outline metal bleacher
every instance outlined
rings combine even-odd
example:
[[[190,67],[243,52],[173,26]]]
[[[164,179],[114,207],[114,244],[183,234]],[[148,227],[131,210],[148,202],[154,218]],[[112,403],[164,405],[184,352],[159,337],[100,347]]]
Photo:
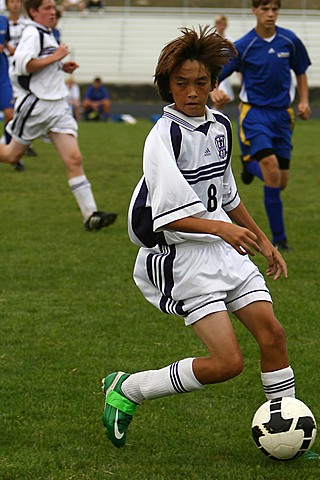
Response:
[[[91,82],[94,76],[101,76],[104,81],[110,84],[128,85],[152,84],[154,71],[158,56],[163,46],[169,41],[179,35],[179,27],[213,24],[215,16],[221,13],[221,10],[213,9],[133,8],[107,8],[100,12],[64,13],[59,25],[63,42],[70,46],[71,52],[71,58],[81,65],[76,74],[77,83],[83,84]],[[309,83],[311,87],[320,87],[320,52],[318,46],[320,42],[320,10],[282,10],[277,23],[286,28],[292,29],[305,43],[312,61],[312,65],[308,71]],[[224,9],[223,14],[227,15],[229,22],[228,36],[234,41],[255,25],[255,18],[249,9]]]

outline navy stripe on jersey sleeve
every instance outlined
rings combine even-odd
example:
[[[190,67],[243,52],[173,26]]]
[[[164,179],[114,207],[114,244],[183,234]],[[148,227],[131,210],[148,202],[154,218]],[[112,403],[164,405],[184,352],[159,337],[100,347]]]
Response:
[[[174,122],[172,122],[170,129],[170,135],[173,149],[176,162],[179,156],[181,150],[182,134],[179,126]]]
[[[142,181],[141,187],[133,207],[132,212],[132,217],[131,221],[132,229],[134,233],[141,243],[147,247],[151,248],[157,245],[166,245],[164,234],[161,232],[155,233],[153,230],[153,224],[151,207],[147,207],[146,203],[148,192],[145,180]]]

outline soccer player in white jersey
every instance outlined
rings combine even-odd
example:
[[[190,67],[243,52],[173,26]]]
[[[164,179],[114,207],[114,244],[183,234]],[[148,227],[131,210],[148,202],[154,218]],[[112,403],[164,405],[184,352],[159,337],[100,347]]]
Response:
[[[26,0],[25,7],[31,21],[25,28],[14,55],[15,73],[21,89],[21,93],[15,104],[14,117],[8,125],[8,130],[12,137],[9,145],[0,145],[0,162],[15,163],[21,158],[28,147],[36,138],[49,135],[51,141],[65,164],[69,186],[75,197],[83,217],[85,228],[89,230],[98,230],[113,223],[117,217],[116,213],[98,211],[90,184],[84,172],[81,155],[77,139],[77,124],[70,112],[66,98],[68,92],[65,84],[63,72],[71,74],[78,66],[74,61],[61,62],[69,53],[68,46],[64,44],[58,45],[52,31],[56,18],[56,6],[54,0]]]
[[[209,352],[206,357],[185,358],[157,370],[148,370],[130,374],[122,372],[112,373],[103,379],[103,388],[106,396],[103,420],[108,438],[118,448],[125,444],[127,431],[136,407],[144,401],[164,396],[195,391],[207,385],[226,381],[241,373],[243,366],[243,358],[228,312],[232,312],[254,337],[259,345],[261,360],[261,379],[267,399],[295,395],[294,373],[289,363],[284,330],[274,314],[271,297],[263,276],[248,256],[257,252],[265,257],[268,265],[266,275],[278,279],[282,274],[287,278],[287,266],[281,255],[254,221],[240,199],[231,166],[232,133],[229,119],[220,112],[209,109],[206,105],[209,93],[215,88],[217,77],[222,68],[236,52],[232,44],[206,26],[198,32],[194,29],[184,28],[181,35],[163,47],[156,69],[155,81],[162,100],[170,102],[146,139],[143,158],[143,175],[132,196],[129,212],[129,234],[132,241],[140,247],[134,269],[134,280],[147,300],[163,312],[182,317],[187,325],[191,327]]]
[[[6,0],[6,7],[8,12],[9,30],[10,39],[9,43],[15,52],[21,38],[23,30],[28,22],[28,20],[23,13],[23,7],[22,0]],[[19,95],[19,85],[16,81],[16,77],[13,73],[14,68],[13,64],[14,58],[12,53],[8,55],[9,67],[9,74],[13,92],[15,100]],[[18,171],[24,171],[25,167],[24,162],[21,160],[12,166]],[[31,157],[37,156],[37,154],[30,144],[24,155]],[[6,132],[6,143],[8,143],[11,139],[10,135]],[[13,116],[13,108],[12,110],[12,118]]]
[[[25,27],[28,22],[28,19],[22,13],[23,8],[22,4],[22,0],[6,0],[6,7],[8,11],[8,15],[10,36],[10,45],[15,49],[18,45],[23,31]],[[11,63],[10,57],[9,62]]]

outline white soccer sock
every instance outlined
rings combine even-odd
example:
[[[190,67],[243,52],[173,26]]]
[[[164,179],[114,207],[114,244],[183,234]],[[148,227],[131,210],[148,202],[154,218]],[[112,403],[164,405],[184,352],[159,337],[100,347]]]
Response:
[[[261,373],[261,377],[263,386],[267,399],[270,400],[275,398],[287,396],[288,397],[295,397],[295,382],[293,369],[290,366],[283,369],[277,370],[277,371]]]
[[[97,206],[91,189],[91,185],[85,175],[81,175],[83,176],[74,177],[68,180],[68,183],[71,190],[75,197],[82,214],[85,221],[91,216],[93,212],[97,211]]]
[[[146,399],[153,399],[178,393],[186,393],[203,388],[204,386],[198,382],[193,372],[192,366],[193,358],[187,358],[158,370],[152,370],[135,373],[131,375],[123,382],[122,387],[123,393],[130,399],[135,402],[140,404]]]

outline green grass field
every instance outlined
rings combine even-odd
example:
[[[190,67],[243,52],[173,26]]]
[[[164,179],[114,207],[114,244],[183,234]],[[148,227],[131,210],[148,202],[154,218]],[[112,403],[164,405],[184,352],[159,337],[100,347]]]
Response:
[[[116,210],[119,214],[118,221],[112,227],[96,233],[85,232],[76,203],[68,187],[63,166],[52,146],[37,141],[34,146],[40,156],[34,159],[26,159],[27,171],[18,174],[10,166],[0,165],[1,235],[0,314],[1,318],[0,357],[0,480],[69,480],[74,479],[153,480],[311,480],[320,478],[319,461],[274,462],[269,460],[258,451],[251,438],[251,419],[258,406],[265,401],[260,380],[258,349],[253,339],[238,323],[233,322],[245,357],[245,369],[242,375],[227,383],[208,387],[196,393],[159,399],[145,404],[138,409],[128,434],[128,445],[118,452],[106,439],[101,422],[103,403],[100,381],[106,374],[120,369],[128,372],[161,367],[181,358],[205,354],[204,349],[192,332],[177,318],[166,316],[147,303],[133,283],[132,272],[136,250],[127,237],[126,222],[128,203],[133,189],[141,174],[141,154],[145,137],[152,125],[145,119],[133,126],[122,124],[80,124],[80,140],[87,175],[91,181],[99,208]],[[298,122],[295,134],[291,176],[288,188],[283,196],[289,241],[294,251],[286,255],[289,271],[288,280],[268,281],[274,300],[276,313],[286,329],[291,361],[296,373],[297,396],[306,402],[320,422],[319,387],[319,168],[319,141],[320,121]],[[243,186],[239,179],[238,184],[242,198],[256,220],[268,231],[263,205],[261,183],[256,180],[251,186]],[[240,174],[239,149],[235,138],[233,165],[236,179]],[[257,263],[264,272],[266,264],[262,257],[255,257]],[[320,446],[318,438],[312,450],[319,452]]]

